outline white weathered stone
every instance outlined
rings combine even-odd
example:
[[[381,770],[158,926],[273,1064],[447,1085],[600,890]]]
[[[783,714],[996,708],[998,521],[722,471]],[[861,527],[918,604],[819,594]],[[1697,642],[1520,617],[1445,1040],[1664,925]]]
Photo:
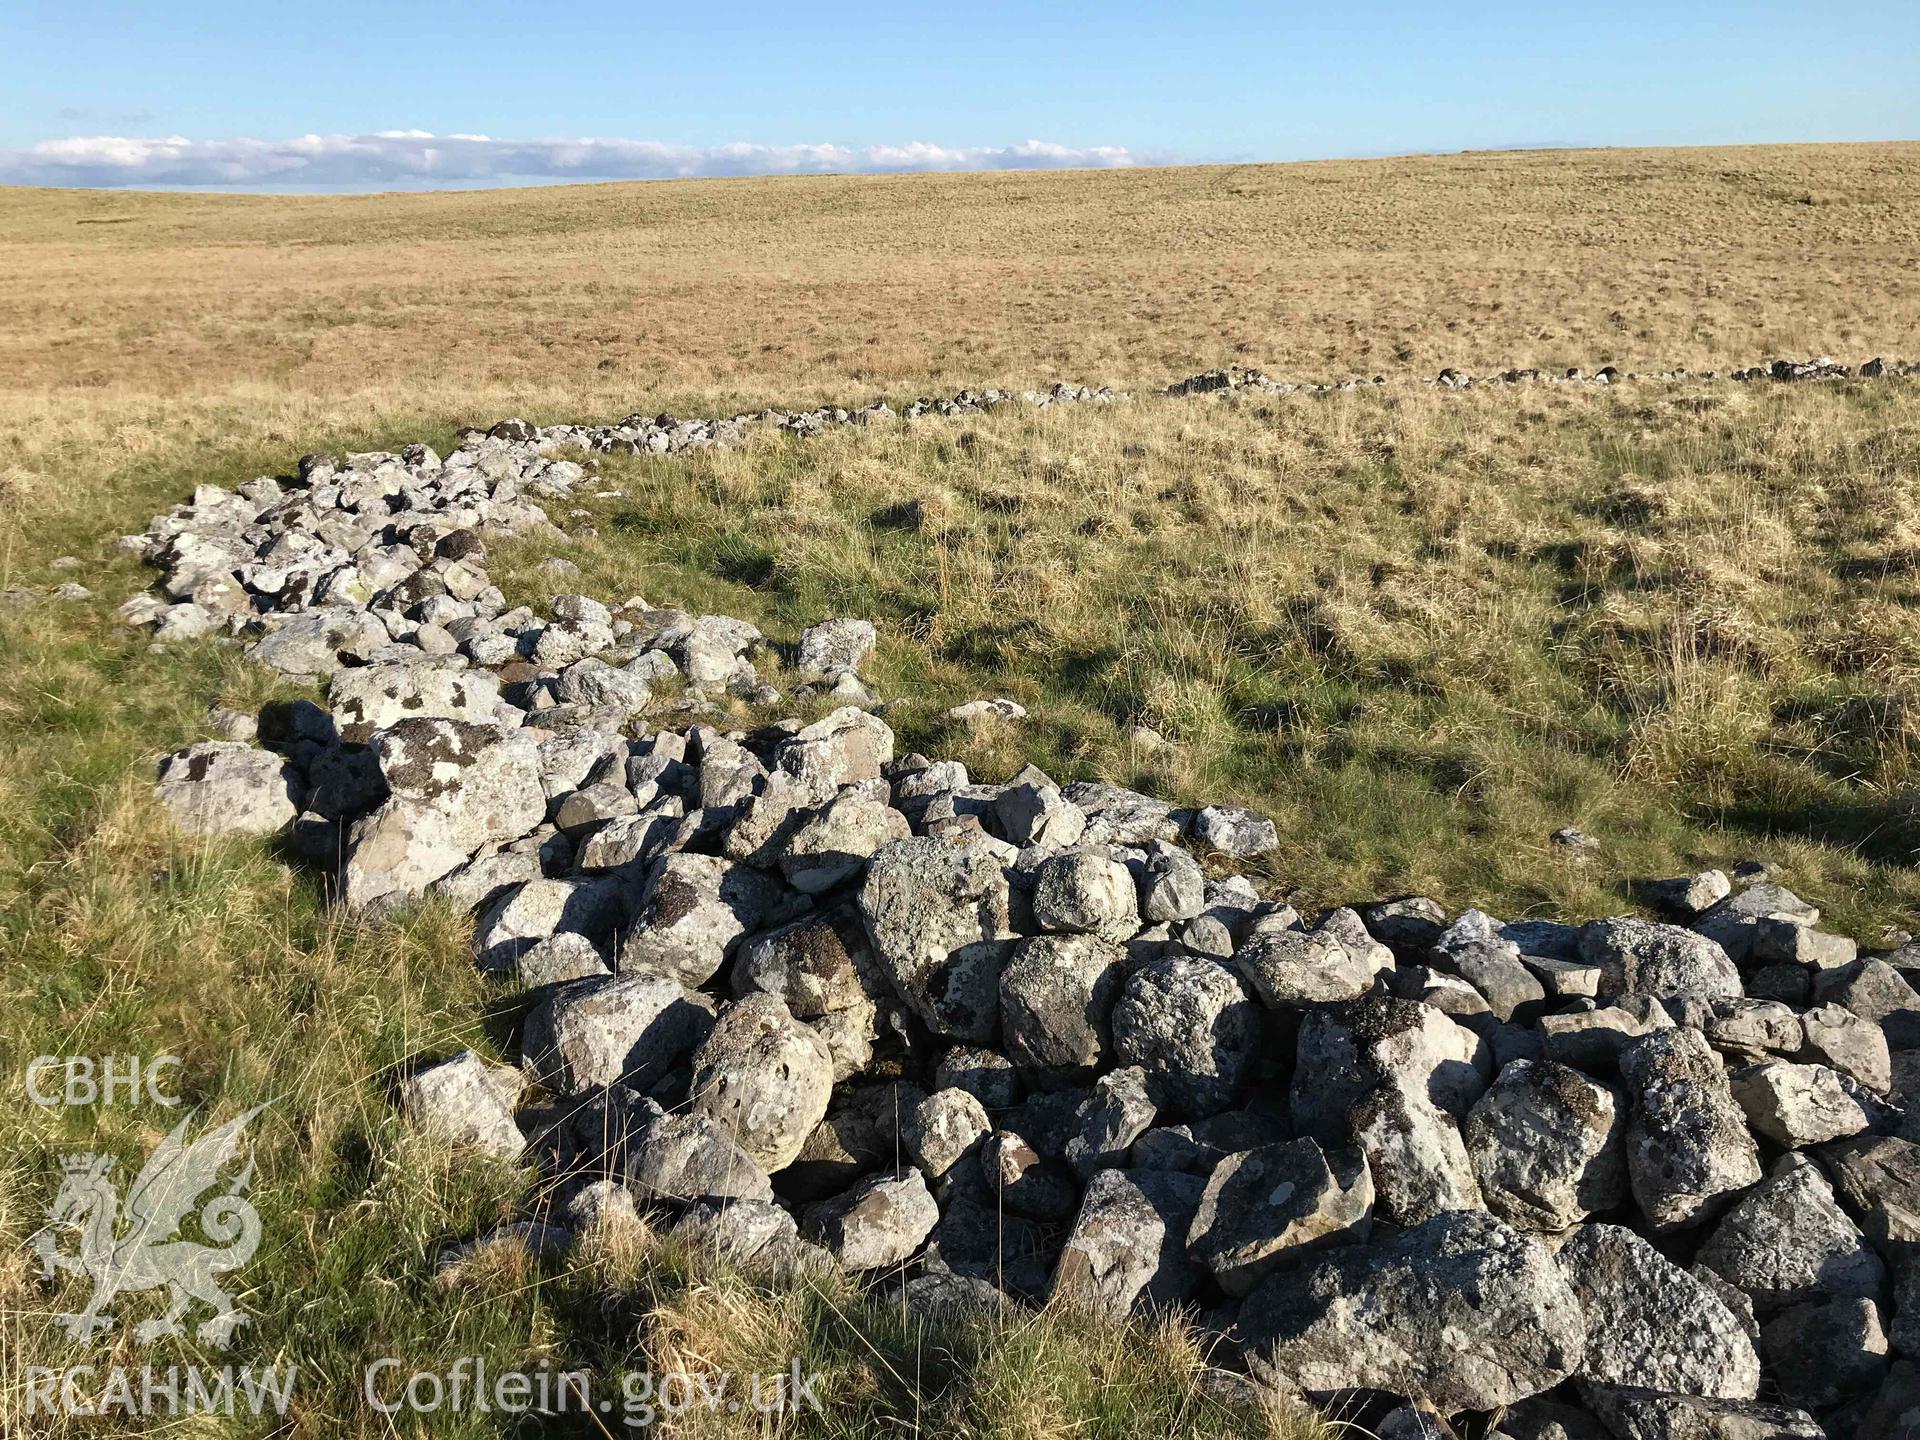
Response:
[[[834,1083],[834,1061],[823,1039],[796,1019],[777,996],[756,992],[728,1005],[694,1054],[689,1104],[693,1112],[709,1116],[769,1174],[778,1173],[794,1160],[810,1133],[826,1114]]]
[[[183,749],[163,759],[154,794],[177,828],[189,834],[263,836],[285,829],[300,811],[304,792],[296,772],[278,755],[239,741],[205,741]]]
[[[406,1079],[401,1088],[401,1107],[408,1120],[429,1137],[450,1145],[465,1146],[506,1158],[518,1157],[525,1141],[513,1117],[513,1104],[519,1092],[519,1077],[509,1070],[497,1070],[472,1051],[464,1051],[449,1060],[424,1068]]]

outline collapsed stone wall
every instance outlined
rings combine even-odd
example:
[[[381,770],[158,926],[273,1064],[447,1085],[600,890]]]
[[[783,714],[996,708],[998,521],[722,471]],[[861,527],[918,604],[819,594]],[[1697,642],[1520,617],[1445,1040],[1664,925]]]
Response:
[[[1221,1342],[1214,1393],[1351,1403],[1384,1434],[1616,1435],[1896,1436],[1920,1398],[1920,946],[1866,954],[1764,871],[1678,877],[1655,891],[1662,919],[1506,920],[1412,896],[1303,916],[1234,868],[1276,845],[1272,824],[1231,805],[1188,811],[1135,791],[1026,771],[982,784],[960,762],[903,754],[861,674],[877,638],[866,620],[833,619],[806,631],[781,674],[838,704],[823,720],[731,729],[724,701],[782,702],[755,662],[777,648],[739,619],[562,592],[542,613],[507,605],[485,570],[490,539],[536,529],[592,478],[553,447],[598,441],[508,423],[454,450],[306,458],[295,477],[199,491],[134,540],[165,578],[126,611],[164,636],[233,630],[263,665],[325,683],[329,699],[214,716],[229,738],[190,746],[163,761],[158,798],[189,833],[279,835],[335,878],[339,903],[374,918],[432,894],[475,912],[475,963],[528,992],[512,1065],[427,1055],[402,1092],[408,1121],[444,1141],[523,1159],[538,1173],[527,1221],[500,1237],[544,1251],[640,1212],[748,1267],[851,1269],[927,1311],[1056,1301],[1111,1313],[1180,1305]],[[1012,702],[977,701],[956,722],[1017,725]]]
[[[607,425],[567,424],[539,427],[518,419],[499,422],[488,432],[493,438],[613,454],[678,454],[710,447],[736,445],[757,428],[810,437],[843,426],[862,426],[927,416],[954,417],[989,412],[1009,405],[1040,409],[1072,405],[1106,405],[1130,400],[1128,393],[1061,382],[1045,390],[966,389],[948,398],[920,398],[896,410],[882,400],[851,409],[831,405],[801,410],[767,409],[718,418],[691,418],[635,413]],[[1727,372],[1674,369],[1644,376],[1606,365],[1591,373],[1574,368],[1555,375],[1535,369],[1510,369],[1479,377],[1451,368],[1420,384],[1448,389],[1495,388],[1537,384],[1599,386],[1640,382],[1689,383],[1776,381],[1787,382],[1843,378],[1874,379],[1920,373],[1920,363],[1871,359],[1856,369],[1821,356],[1807,361],[1776,360]],[[1225,367],[1190,376],[1151,393],[1160,397],[1248,391],[1278,395],[1342,393],[1390,384],[1384,376],[1327,381],[1282,380],[1253,368]]]
[[[764,427],[804,436],[847,425],[869,425],[897,419],[912,420],[928,415],[950,417],[982,413],[1013,404],[1037,409],[1079,404],[1106,405],[1131,399],[1106,387],[1092,389],[1062,382],[1046,390],[966,389],[949,398],[921,398],[896,411],[882,400],[854,409],[830,406],[798,411],[766,410],[717,419],[682,419],[669,415],[632,414],[610,425],[562,425],[538,428],[520,420],[501,422],[491,433],[498,438],[531,440],[594,452],[669,454],[740,443],[753,428]],[[1920,362],[1889,362],[1875,357],[1855,369],[1819,356],[1807,361],[1776,360],[1728,372],[1667,370],[1646,377],[1607,365],[1591,373],[1572,368],[1556,375],[1534,369],[1510,369],[1478,378],[1451,368],[1422,383],[1450,390],[1538,384],[1600,386],[1644,381],[1709,383],[1721,380],[1790,382],[1855,377],[1869,379],[1920,373]],[[1235,367],[1216,368],[1172,383],[1152,394],[1163,397],[1246,391],[1278,395],[1343,393],[1390,384],[1384,376],[1328,381],[1290,381],[1272,377],[1257,369]]]
[[[1876,357],[1855,368],[1823,356],[1804,361],[1779,359],[1730,371],[1671,369],[1643,375],[1608,365],[1591,372],[1572,367],[1556,374],[1536,368],[1511,368],[1478,377],[1450,367],[1420,384],[1451,390],[1542,385],[1587,387],[1637,383],[1794,382],[1850,378],[1871,379],[1920,374],[1920,362],[1889,361]],[[1384,375],[1331,383],[1279,380],[1252,368],[1228,367],[1201,373],[1170,385],[1160,393],[1169,396],[1240,390],[1277,394],[1347,392],[1390,384]]]

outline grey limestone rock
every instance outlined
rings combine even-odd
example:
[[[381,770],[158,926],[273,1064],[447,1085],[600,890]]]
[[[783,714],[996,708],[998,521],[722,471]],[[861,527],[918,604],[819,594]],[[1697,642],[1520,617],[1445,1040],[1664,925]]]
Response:
[[[1310,1138],[1235,1153],[1220,1161],[1209,1177],[1187,1239],[1189,1256],[1209,1270],[1228,1295],[1244,1297],[1270,1272],[1300,1263],[1324,1249],[1365,1240],[1370,1232],[1373,1189],[1366,1161],[1356,1149],[1325,1152]]]
[[[1443,1411],[1499,1407],[1551,1389],[1580,1369],[1586,1354],[1586,1323],[1579,1301],[1547,1249],[1484,1212],[1449,1210],[1383,1244],[1338,1249],[1321,1261],[1271,1276],[1246,1300],[1239,1322],[1255,1377],[1327,1398],[1360,1389],[1426,1396]]]

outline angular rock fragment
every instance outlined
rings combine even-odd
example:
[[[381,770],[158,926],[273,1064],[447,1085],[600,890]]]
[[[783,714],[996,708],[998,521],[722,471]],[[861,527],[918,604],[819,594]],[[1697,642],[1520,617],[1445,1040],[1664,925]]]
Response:
[[[1021,848],[1039,846],[1048,849],[1064,849],[1077,844],[1085,830],[1086,818],[1044,775],[1029,768],[1030,778],[1015,777],[994,801],[994,814],[1002,833],[1011,844]]]
[[[1532,1023],[1546,1007],[1546,987],[1508,942],[1488,940],[1456,946],[1444,954],[1445,963],[1485,999],[1492,1014],[1503,1022]]]
[[[807,1207],[800,1224],[804,1234],[824,1247],[846,1269],[865,1271],[900,1265],[912,1258],[940,1220],[940,1212],[919,1170],[909,1170],[869,1177],[842,1194]]]
[[[1843,968],[1857,959],[1857,946],[1850,938],[1818,930],[1810,923],[1803,924],[1786,917],[1770,916],[1761,918],[1754,924],[1752,958],[1760,962],[1797,964],[1823,970]]]
[[[1312,1004],[1355,1000],[1372,989],[1377,968],[1369,955],[1352,953],[1332,933],[1282,931],[1258,933],[1234,953],[1233,964],[1263,1003],[1271,1009],[1297,1008]]]
[[[687,991],[673,977],[651,972],[638,972],[603,981],[591,981],[547,995],[527,1018],[520,1043],[525,1066],[539,1082],[563,1096],[622,1082],[644,1089],[688,1057],[714,1027],[712,1002]]]
[[[1716,942],[1737,966],[1752,961],[1754,943],[1759,920],[1769,917],[1782,917],[1804,925],[1817,924],[1820,911],[1777,883],[1764,880],[1737,891],[1700,914],[1693,923],[1693,929]]]
[[[965,1091],[951,1088],[937,1091],[920,1100],[902,1116],[901,1137],[908,1159],[935,1185],[944,1180],[957,1164],[972,1164],[992,1128],[983,1105]]]
[[[800,729],[780,746],[776,758],[779,770],[796,781],[817,804],[846,786],[880,778],[882,766],[894,757],[894,734],[880,718],[854,707],[842,707],[818,722]]]
[[[1788,1401],[1822,1411],[1876,1390],[1888,1371],[1888,1343],[1876,1304],[1858,1297],[1815,1302],[1785,1310],[1764,1327],[1760,1342],[1770,1372]]]
[[[154,794],[177,827],[188,834],[265,836],[286,828],[298,814],[304,797],[298,774],[280,756],[239,741],[208,741],[192,745],[165,758]]]
[[[1795,1149],[1855,1135],[1869,1127],[1870,1117],[1858,1098],[1848,1090],[1837,1073],[1823,1066],[1777,1061],[1736,1070],[1730,1078],[1733,1096],[1746,1114],[1750,1129],[1786,1148]]]
[[[780,851],[779,866],[789,885],[805,894],[818,895],[860,875],[870,857],[886,842],[908,838],[910,831],[904,815],[882,803],[848,791],[799,827]]]
[[[753,993],[728,1005],[693,1055],[689,1105],[692,1113],[708,1116],[769,1174],[780,1172],[798,1156],[806,1139],[827,1112],[834,1083],[833,1057],[819,1035],[796,1020],[777,996]]]
[[[1267,1275],[1335,1246],[1364,1241],[1370,1233],[1373,1190],[1365,1158],[1352,1148],[1326,1153],[1309,1138],[1233,1154],[1222,1160],[1209,1177],[1186,1241],[1190,1257],[1207,1269],[1230,1296],[1244,1297]]]
[[[1182,827],[1171,804],[1126,788],[1083,780],[1063,787],[1062,795],[1088,818],[1081,843],[1089,845],[1146,846],[1155,841],[1177,843],[1182,837]]]
[[[1758,1062],[1796,1055],[1804,1045],[1805,1032],[1799,1017],[1785,1004],[1769,999],[1726,999],[1708,1002],[1701,1013],[1688,1019],[1697,1024],[1715,1048],[1736,1061]]]
[[[1586,1384],[1581,1390],[1588,1407],[1604,1421],[1612,1435],[1629,1440],[1828,1440],[1827,1433],[1811,1416],[1798,1409],[1754,1401],[1713,1399],[1666,1393],[1644,1387]]]
[[[1358,912],[1349,907],[1337,907],[1324,913],[1314,928],[1318,932],[1332,936],[1351,954],[1361,957],[1377,976],[1391,972],[1397,963],[1392,949],[1373,937]]]
[[[1251,858],[1268,852],[1278,847],[1277,831],[1272,821],[1244,807],[1216,805],[1202,809],[1194,819],[1194,836],[1212,848],[1235,858]]]
[[[1349,1123],[1355,1142],[1366,1158],[1375,1188],[1379,1217],[1406,1228],[1421,1223],[1442,1211],[1485,1208],[1472,1164],[1453,1117],[1433,1104],[1423,1090],[1409,1088],[1402,1078],[1388,1077],[1349,1111]]]
[[[1006,1054],[1031,1083],[1048,1089],[1086,1082],[1112,1060],[1111,1014],[1124,980],[1120,948],[1090,933],[1037,937],[1019,942],[1000,978],[1001,1031]]]
[[[418,899],[434,884],[466,862],[471,846],[443,810],[427,803],[395,797],[352,825],[341,874],[341,900],[350,910],[367,911]]]
[[[1627,1199],[1625,1148],[1627,1113],[1626,1099],[1611,1088],[1554,1061],[1509,1063],[1467,1116],[1462,1135],[1488,1209],[1517,1228],[1549,1233],[1561,1232],[1591,1214],[1614,1210]]]
[[[626,1184],[640,1200],[689,1201],[772,1201],[771,1182],[755,1162],[711,1117],[701,1114],[666,1114],[650,1101],[642,1101],[643,1121],[627,1139]]]
[[[1411,963],[1421,963],[1440,936],[1446,923],[1447,911],[1437,902],[1425,896],[1408,896],[1362,906],[1359,912],[1366,929],[1400,956],[1408,958]]]
[[[1544,1016],[1539,1023],[1545,1057],[1592,1075],[1610,1075],[1617,1070],[1621,1052],[1633,1041],[1646,1034],[1672,1029],[1675,1023],[1659,1001],[1647,996],[1636,996],[1605,1006],[1575,1008]]]
[[[1885,1033],[1875,1022],[1863,1019],[1840,1005],[1815,1006],[1801,1017],[1808,1058],[1829,1066],[1873,1092],[1885,1095],[1892,1087],[1892,1057]]]
[[[406,718],[373,735],[370,745],[389,793],[396,798],[442,811],[455,832],[473,844],[517,839],[541,824],[548,806],[541,782],[538,745],[521,734],[504,737],[489,727],[442,719]]]
[[[1116,942],[1129,938],[1141,927],[1137,890],[1132,877],[1123,865],[1090,852],[1072,851],[1045,861],[1037,872],[1032,901],[1034,920],[1041,930],[1057,933],[1091,933]]]
[[[1503,1406],[1553,1388],[1585,1363],[1586,1323],[1577,1298],[1547,1249],[1484,1212],[1448,1211],[1384,1244],[1344,1248],[1315,1263],[1269,1277],[1246,1301],[1239,1322],[1254,1375],[1276,1385],[1297,1387],[1312,1396],[1336,1396],[1359,1388],[1426,1397],[1445,1412]]]
[[[537,940],[518,954],[513,963],[513,970],[522,986],[531,989],[584,979],[607,976],[610,972],[599,946],[582,934],[563,931]]]
[[[1000,865],[982,845],[954,844],[931,836],[889,842],[875,853],[857,897],[875,955],[897,994],[937,1034],[982,1045],[993,1041],[999,1020],[1000,978],[1010,940],[1008,885]]]
[[[1198,1118],[1229,1108],[1251,1075],[1263,1032],[1262,1012],[1232,973],[1219,964],[1198,958],[1168,957],[1140,966],[1127,981],[1114,1009],[1112,1024],[1116,1057],[1146,1071],[1148,1091],[1157,1106],[1178,1117]]]
[[[1719,1061],[1699,1031],[1674,1028],[1644,1036],[1622,1050],[1619,1063],[1633,1103],[1626,1141],[1629,1182],[1635,1199],[1657,1230],[1696,1225],[1723,1208],[1728,1198],[1761,1179],[1758,1152]]]
[[[1121,1167],[1134,1142],[1153,1125],[1158,1112],[1150,1096],[1146,1073],[1137,1067],[1125,1067],[1099,1077],[1067,1118],[1059,1156],[1082,1181],[1101,1169]]]
[[[385,627],[366,611],[345,605],[329,605],[298,615],[249,647],[248,656],[292,678],[327,677],[347,665],[363,663],[390,641]]]
[[[1821,971],[1815,978],[1813,996],[1816,1005],[1838,1004],[1866,1021],[1880,1025],[1892,1050],[1920,1049],[1920,994],[1900,971],[1884,960],[1869,958],[1836,970]]]
[[[1693,995],[1708,999],[1739,997],[1742,993],[1739,973],[1726,953],[1712,938],[1688,929],[1623,917],[1590,922],[1580,934],[1581,957],[1602,968],[1600,992],[1604,998],[1643,993],[1660,999]]]
[[[1820,1162],[1831,1179],[1841,1205],[1862,1229],[1892,1273],[1892,1301],[1887,1327],[1893,1352],[1910,1357],[1920,1355],[1920,1146],[1903,1138],[1869,1137],[1824,1148]]]
[[[825,621],[809,627],[802,633],[795,661],[795,674],[803,681],[831,681],[848,672],[861,673],[873,654],[878,640],[873,623],[862,619],[842,618]]]
[[[639,897],[636,918],[620,950],[619,969],[651,968],[672,975],[689,985],[703,985],[721,968],[737,941],[760,926],[779,900],[779,884],[756,870],[714,856],[677,853],[661,857],[650,870]]]
[[[692,1252],[745,1265],[786,1252],[800,1238],[794,1217],[774,1203],[749,1198],[735,1198],[718,1202],[702,1201],[691,1204],[667,1232]]]
[[[1691,921],[1728,896],[1733,888],[1726,874],[1718,869],[1710,869],[1693,875],[1677,877],[1656,882],[1649,887],[1649,898],[1655,906]]]
[[[518,1157],[525,1141],[513,1117],[513,1104],[519,1090],[519,1079],[510,1071],[501,1073],[472,1051],[464,1051],[448,1060],[418,1071],[404,1082],[401,1092],[401,1110],[413,1124],[429,1137],[447,1144],[468,1147],[506,1158]]]
[[[943,1054],[934,1071],[934,1082],[937,1088],[958,1087],[973,1095],[990,1111],[1008,1109],[1019,1102],[1023,1089],[1012,1061],[1000,1053],[977,1046],[953,1046]]]
[[[1188,1297],[1195,1279],[1185,1245],[1204,1185],[1198,1177],[1164,1172],[1111,1169],[1100,1171],[1089,1181],[1059,1261],[1053,1284],[1054,1301],[1122,1318],[1139,1305],[1169,1307]]]
[[[1790,1156],[1766,1179],[1749,1190],[1718,1223],[1701,1248],[1697,1261],[1752,1297],[1756,1313],[1763,1321],[1793,1306],[1835,1298],[1880,1299],[1886,1287],[1886,1267],[1835,1200],[1833,1190],[1818,1168],[1803,1156]]]
[[[761,991],[781,997],[795,1016],[807,1019],[858,1007],[867,998],[861,975],[862,965],[871,965],[871,957],[864,954],[865,936],[857,918],[843,909],[813,914],[778,929],[760,933],[740,943],[731,973],[732,990],[737,997]]]
[[[1140,881],[1139,911],[1144,921],[1150,925],[1190,919],[1201,914],[1205,904],[1205,876],[1198,862],[1186,850],[1156,838],[1149,843],[1145,872]]]
[[[979,1150],[982,1173],[988,1192],[998,1204],[1014,1214],[1038,1220],[1063,1220],[1071,1216],[1078,1204],[1079,1187],[1065,1167],[1042,1156],[1015,1133],[1003,1130],[992,1133]]]
[[[1463,1117],[1485,1089],[1492,1067],[1485,1042],[1431,1005],[1373,995],[1348,1004],[1310,1011],[1300,1029],[1291,1103],[1295,1128],[1329,1146],[1345,1143],[1349,1112],[1384,1079],[1394,1078],[1410,1093],[1419,1093],[1457,1120]]]
[[[498,734],[502,726],[518,726],[522,716],[502,701],[499,678],[489,671],[422,659],[418,663],[371,665],[337,672],[329,683],[328,700],[343,742],[364,745],[377,733],[407,720],[446,720],[486,727]]]
[[[616,889],[602,882],[538,878],[510,888],[489,905],[476,924],[475,952],[480,968],[496,973],[512,970],[536,946],[561,934],[579,936],[599,954],[624,915],[624,900]]]
[[[1670,1262],[1633,1231],[1610,1224],[1581,1225],[1557,1251],[1557,1262],[1580,1303],[1586,1320],[1587,1346],[1581,1377],[1601,1384],[1640,1384],[1658,1390],[1723,1399],[1753,1399],[1758,1393],[1761,1364],[1746,1330],[1713,1289]]]

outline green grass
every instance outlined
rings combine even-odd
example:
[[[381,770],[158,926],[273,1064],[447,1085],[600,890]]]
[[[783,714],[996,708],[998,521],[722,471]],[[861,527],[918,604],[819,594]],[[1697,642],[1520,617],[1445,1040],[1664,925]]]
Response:
[[[1912,908],[1920,830],[1907,797],[1919,714],[1920,391],[1908,383],[1799,388],[1713,387],[1162,403],[937,422],[687,459],[608,459],[602,478],[624,496],[597,502],[570,547],[591,591],[745,615],[781,639],[832,613],[880,623],[879,686],[904,745],[966,757],[989,779],[1033,759],[1058,777],[1099,776],[1199,802],[1238,799],[1275,816],[1283,841],[1261,878],[1318,905],[1414,890],[1508,914],[1594,915],[1630,908],[1639,880],[1759,855],[1865,939]],[[1035,716],[1018,734],[960,735],[938,718],[950,704],[990,693],[1014,696]],[[548,587],[527,565],[555,547],[527,541],[495,562],[514,596],[538,601]],[[1601,837],[1599,854],[1581,858],[1547,842],[1565,824]],[[1142,723],[1176,741],[1171,753],[1142,752],[1128,737]]]
[[[393,1111],[393,1084],[406,1061],[471,1047],[500,1056],[515,998],[473,970],[466,919],[429,906],[388,927],[366,927],[326,910],[317,880],[283,864],[270,844],[190,842],[169,831],[148,793],[156,757],[207,733],[206,708],[291,694],[224,646],[204,642],[160,652],[115,617],[117,602],[152,579],[134,560],[108,557],[111,540],[209,479],[229,484],[288,464],[293,451],[271,441],[218,454],[182,444],[112,468],[75,458],[69,483],[39,495],[0,539],[4,584],[49,587],[78,574],[95,596],[0,610],[0,1006],[0,1074],[19,1087],[34,1055],[180,1056],[172,1087],[205,1124],[266,1104],[249,1133],[258,1170],[251,1194],[266,1231],[236,1298],[253,1321],[224,1352],[188,1339],[135,1347],[120,1326],[92,1346],[69,1343],[52,1318],[85,1302],[84,1282],[44,1286],[24,1241],[41,1225],[66,1152],[111,1153],[122,1190],[182,1112],[124,1105],[42,1110],[16,1091],[0,1113],[0,1424],[7,1434],[98,1433],[490,1436],[518,1432],[502,1415],[470,1411],[388,1420],[360,1398],[364,1367],[383,1356],[437,1374],[470,1355],[492,1370],[588,1370],[599,1394],[639,1371],[784,1373],[793,1357],[822,1378],[825,1413],[798,1415],[779,1433],[852,1437],[883,1429],[962,1436],[1305,1435],[1299,1423],[1227,1413],[1195,1389],[1205,1346],[1186,1330],[1102,1324],[1068,1313],[925,1325],[843,1283],[805,1286],[733,1274],[644,1234],[539,1266],[507,1252],[470,1265],[452,1286],[433,1279],[439,1248],[526,1214],[528,1177],[496,1162],[446,1155],[409,1136]],[[56,1421],[24,1414],[27,1366],[297,1365],[296,1393],[285,1423],[240,1419]],[[448,434],[425,423],[329,437],[342,450]],[[660,1434],[743,1433],[740,1420],[692,1415],[656,1425]],[[628,1434],[619,1424],[579,1415],[549,1427],[559,1433]],[[151,1295],[112,1307],[127,1321],[151,1313]],[[84,558],[77,573],[48,568],[64,552]]]

